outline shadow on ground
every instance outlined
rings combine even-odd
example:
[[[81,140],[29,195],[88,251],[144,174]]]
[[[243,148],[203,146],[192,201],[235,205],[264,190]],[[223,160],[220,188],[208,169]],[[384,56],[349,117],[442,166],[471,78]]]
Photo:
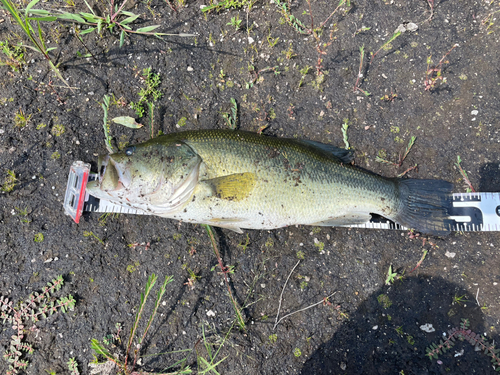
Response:
[[[430,361],[425,355],[425,349],[432,343],[438,343],[444,332],[459,326],[462,317],[470,320],[470,329],[477,333],[482,334],[484,330],[483,312],[476,302],[475,297],[457,285],[450,283],[439,277],[423,276],[405,278],[391,286],[384,286],[371,295],[341,327],[328,342],[320,346],[303,366],[301,375],[312,374],[320,375],[333,374],[491,374],[496,373],[490,363],[490,358],[482,352],[475,352],[474,347],[466,342],[457,341],[451,350],[439,356],[439,361],[434,360]],[[419,327],[425,324],[433,324],[434,332],[425,332]],[[490,344],[492,337],[487,337]],[[496,343],[499,337],[494,337]]]

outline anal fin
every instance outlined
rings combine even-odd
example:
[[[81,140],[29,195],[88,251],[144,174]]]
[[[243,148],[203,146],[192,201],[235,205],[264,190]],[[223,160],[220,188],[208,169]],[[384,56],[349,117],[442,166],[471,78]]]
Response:
[[[321,221],[310,224],[316,226],[339,226],[348,225],[363,224],[369,222],[371,219],[371,215],[366,213],[360,213],[354,212],[352,213],[348,213],[344,215],[331,218]]]

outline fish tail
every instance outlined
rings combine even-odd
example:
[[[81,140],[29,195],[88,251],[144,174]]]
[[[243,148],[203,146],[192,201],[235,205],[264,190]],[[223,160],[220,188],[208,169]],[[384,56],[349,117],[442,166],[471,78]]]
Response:
[[[399,179],[397,183],[400,195],[400,206],[394,219],[399,224],[423,233],[435,235],[446,235],[450,233],[450,221],[448,210],[452,203],[452,194],[453,184],[446,181],[439,180]]]

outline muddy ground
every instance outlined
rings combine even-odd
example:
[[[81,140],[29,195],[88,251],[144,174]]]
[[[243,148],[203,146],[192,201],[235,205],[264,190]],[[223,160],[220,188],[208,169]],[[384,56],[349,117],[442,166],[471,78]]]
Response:
[[[246,374],[493,374],[490,358],[466,342],[458,342],[452,350],[432,361],[425,357],[425,349],[466,318],[472,330],[498,343],[500,324],[500,260],[497,233],[454,233],[445,238],[411,238],[406,232],[362,229],[293,227],[270,231],[247,230],[243,235],[219,228],[214,231],[224,264],[235,266],[228,285],[242,310],[246,329],[234,325],[236,316],[208,236],[204,228],[155,217],[125,215],[102,217],[96,213],[86,213],[78,225],[64,214],[62,204],[70,165],[76,160],[90,162],[95,170],[99,153],[106,153],[101,105],[104,95],[114,95],[108,117],[137,116],[128,104],[138,101],[145,67],[161,77],[161,97],[155,103],[153,133],[228,127],[222,113],[231,113],[231,97],[238,103],[238,128],[270,135],[311,139],[344,147],[342,124],[348,120],[347,136],[357,165],[391,178],[418,163],[418,169],[406,173],[411,178],[441,178],[455,183],[455,192],[465,192],[467,187],[456,166],[458,155],[475,190],[500,192],[500,69],[500,2],[487,0],[446,1],[360,0],[341,6],[318,32],[319,43],[307,32],[311,27],[310,8],[315,29],[335,10],[337,2],[292,0],[287,17],[275,3],[257,1],[254,6],[202,13],[202,1],[189,1],[174,12],[163,0],[128,2],[125,9],[141,16],[130,25],[135,28],[158,24],[160,32],[196,34],[192,37],[165,36],[163,40],[139,35],[127,36],[121,49],[118,34],[105,30],[80,36],[86,47],[75,38],[74,23],[60,21],[42,22],[48,47],[58,47],[50,53],[72,92],[53,74],[43,56],[27,48],[19,71],[1,66],[0,166],[0,294],[17,304],[61,274],[66,282],[54,298],[71,295],[77,300],[74,310],[26,326],[23,342],[32,344],[35,352],[21,356],[30,362],[25,374],[70,373],[66,363],[73,357],[81,374],[90,374],[89,363],[95,360],[90,340],[108,338],[108,350],[122,357],[148,276],[159,275],[153,295],[167,274],[174,276],[142,347],[136,370],[165,373],[191,368],[194,373]],[[149,127],[135,130],[111,123],[110,130],[114,149],[149,139]],[[0,41],[30,43],[5,12],[1,12]],[[34,7],[69,12],[89,12],[84,3],[47,1]],[[413,136],[418,139],[400,168],[374,161],[377,155],[394,162]],[[282,300],[280,316],[310,306],[335,293],[327,302],[287,317],[274,329],[282,288],[291,273]],[[6,321],[0,333],[0,350],[5,353],[16,331]],[[400,24],[410,22],[419,26],[386,44]],[[106,1],[88,1],[98,16],[109,12]],[[148,301],[139,329],[141,334],[153,307],[154,295]],[[290,13],[305,25],[305,35],[289,24]],[[389,266],[402,278],[385,286]],[[124,326],[119,341],[111,338],[117,322]],[[365,51],[358,88],[355,93],[362,45]],[[8,363],[0,360],[0,373],[8,372]],[[432,323],[433,332],[426,332],[419,327]],[[428,253],[419,267],[412,272],[426,249]],[[432,79],[426,81],[426,70],[434,68]],[[137,121],[149,123],[148,114]],[[371,61],[371,55],[384,46]]]

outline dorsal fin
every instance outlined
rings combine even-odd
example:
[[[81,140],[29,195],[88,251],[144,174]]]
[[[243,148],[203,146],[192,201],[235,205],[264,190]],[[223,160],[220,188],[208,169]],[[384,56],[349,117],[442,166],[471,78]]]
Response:
[[[309,140],[297,140],[297,142],[301,143],[309,147],[312,147],[321,150],[322,153],[326,153],[328,156],[332,156],[342,162],[347,164],[352,162],[354,158],[354,151],[350,150],[343,149],[332,145]]]

